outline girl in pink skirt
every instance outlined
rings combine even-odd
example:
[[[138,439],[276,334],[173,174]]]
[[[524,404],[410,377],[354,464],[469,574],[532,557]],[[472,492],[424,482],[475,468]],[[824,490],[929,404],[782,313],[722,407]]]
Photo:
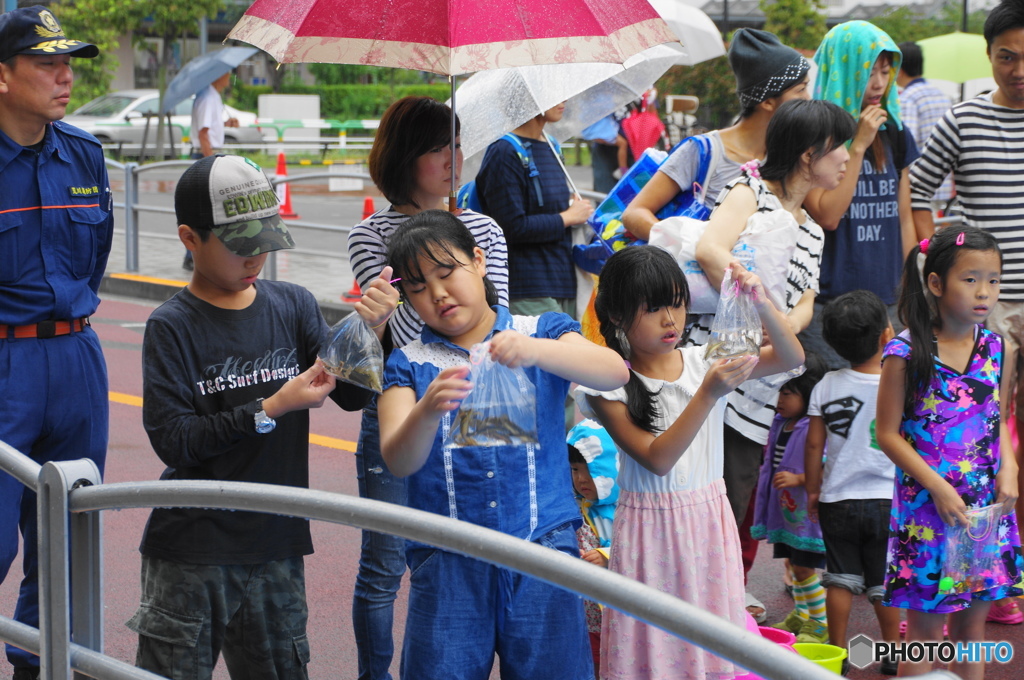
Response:
[[[685,324],[688,288],[682,271],[668,253],[654,246],[633,246],[611,256],[602,271],[595,308],[604,341],[630,363],[631,375],[627,386],[607,393],[578,387],[580,407],[603,424],[621,451],[618,481],[621,491],[614,521],[610,569],[669,593],[744,627],[745,599],[738,533],[722,480],[724,396],[745,380],[786,371],[802,363],[803,352],[784,315],[773,306],[757,277],[734,263],[731,274],[750,295],[772,343],[760,355],[705,361],[703,347],[677,348]],[[601,677],[609,680],[626,678],[698,680],[731,678],[737,671],[733,664],[665,632],[607,608],[602,622]]]

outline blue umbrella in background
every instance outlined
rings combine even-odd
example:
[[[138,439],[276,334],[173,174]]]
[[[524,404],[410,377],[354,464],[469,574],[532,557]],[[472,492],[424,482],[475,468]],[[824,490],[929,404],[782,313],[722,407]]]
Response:
[[[198,93],[224,74],[229,72],[244,61],[258,52],[258,48],[246,46],[244,47],[228,47],[215,52],[197,57],[188,62],[169,84],[164,94],[161,109],[161,115],[171,110],[180,102]]]

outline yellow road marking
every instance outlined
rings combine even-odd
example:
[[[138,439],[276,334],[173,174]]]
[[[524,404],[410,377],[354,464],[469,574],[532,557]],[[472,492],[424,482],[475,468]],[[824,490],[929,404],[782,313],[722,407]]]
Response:
[[[355,452],[356,448],[356,443],[345,440],[310,433],[309,438],[309,443],[331,448],[351,452]]]
[[[357,443],[341,439],[310,433],[309,438],[309,443],[329,448],[350,452],[355,452]],[[109,394],[110,401],[117,403],[133,406],[141,407],[143,403],[143,398],[133,395],[111,391]]]
[[[189,284],[185,281],[159,278],[147,276],[124,273],[112,273],[108,276],[112,278],[165,285],[177,287],[183,287]]]
[[[112,391],[108,393],[110,401],[127,405],[141,407],[143,403],[143,399],[136,396]]]

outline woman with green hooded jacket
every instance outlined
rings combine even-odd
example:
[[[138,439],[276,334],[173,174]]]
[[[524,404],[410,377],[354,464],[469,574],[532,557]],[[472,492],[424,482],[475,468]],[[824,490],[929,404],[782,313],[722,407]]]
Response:
[[[903,55],[887,33],[865,21],[851,21],[835,26],[825,37],[813,58],[818,67],[814,96],[840,106],[858,120],[858,131],[849,146],[848,172],[837,189],[813,189],[805,199],[804,208],[826,232],[819,291],[811,325],[799,335],[806,349],[825,357],[831,370],[848,365],[821,339],[820,311],[829,301],[850,290],[867,289],[877,294],[888,306],[895,326],[900,328],[895,312],[896,295],[905,256],[918,241],[911,212],[908,167],[919,155],[912,136],[902,123],[895,81]]]

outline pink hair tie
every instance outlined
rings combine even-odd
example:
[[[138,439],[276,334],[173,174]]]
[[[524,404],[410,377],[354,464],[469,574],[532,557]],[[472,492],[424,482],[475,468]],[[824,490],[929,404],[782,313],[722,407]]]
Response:
[[[955,242],[955,245],[960,246],[964,245],[965,238],[965,234],[964,232],[960,232]]]
[[[929,244],[929,239],[924,239],[919,242],[920,253],[927,255]]]
[[[753,159],[741,165],[741,170],[750,176],[754,178],[760,179],[759,167],[760,163],[758,159]]]

